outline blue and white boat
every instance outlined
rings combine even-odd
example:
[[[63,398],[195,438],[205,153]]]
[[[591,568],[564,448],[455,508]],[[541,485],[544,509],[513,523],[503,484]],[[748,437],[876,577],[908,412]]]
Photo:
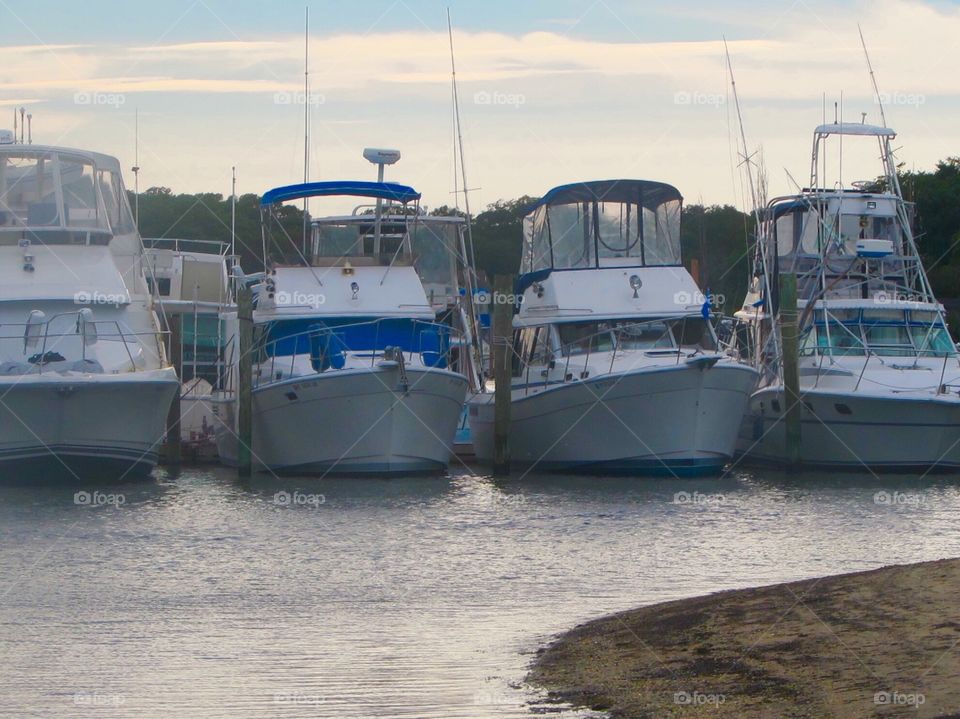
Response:
[[[315,197],[358,198],[368,201],[347,214],[313,220],[310,245],[295,264],[268,264],[255,290],[252,422],[254,467],[274,472],[377,476],[445,471],[468,387],[472,360],[463,337],[467,322],[459,287],[464,254],[463,218],[424,215],[419,208],[420,194],[409,186],[387,182],[312,182],[269,190],[262,199],[265,238],[276,236],[282,202]],[[232,373],[219,403],[218,450],[226,463],[237,462],[235,390],[237,346],[234,342]],[[229,337],[236,326],[236,313],[226,316]]]
[[[517,289],[519,308],[514,317],[512,403],[509,441],[513,462],[546,470],[679,476],[718,473],[734,453],[738,429],[758,372],[719,348],[704,296],[681,262],[680,239],[681,194],[669,184],[636,180],[606,180],[555,187],[533,206],[525,221],[525,243]],[[494,404],[491,392],[470,398],[469,418],[476,455],[481,461],[493,459]]]

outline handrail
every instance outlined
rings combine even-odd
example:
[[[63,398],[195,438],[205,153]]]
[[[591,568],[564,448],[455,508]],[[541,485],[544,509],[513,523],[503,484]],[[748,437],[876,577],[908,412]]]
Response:
[[[261,371],[254,376],[254,386],[259,387],[277,382],[276,367],[278,359],[289,356],[290,360],[288,378],[295,376],[297,360],[305,357],[312,360],[311,352],[296,352],[296,347],[303,338],[313,339],[319,337],[335,338],[339,351],[364,359],[369,352],[370,368],[375,367],[377,360],[384,357],[387,347],[381,347],[380,334],[380,324],[396,318],[378,318],[376,319],[335,326],[313,328],[261,343],[254,350],[261,359],[258,364]],[[449,365],[452,351],[461,343],[448,341],[462,337],[463,332],[457,328],[445,324],[423,320],[411,319],[409,349],[405,351],[411,361],[415,355],[424,353],[422,333],[418,333],[418,329],[435,328],[446,334],[448,338],[445,348],[442,343],[438,349]],[[343,338],[344,330],[364,326],[374,326],[376,330],[372,346],[353,349],[347,346]],[[277,354],[276,349],[282,343],[293,343],[295,349],[288,354]],[[262,371],[265,367],[269,357],[269,376],[264,378]],[[315,373],[320,374],[330,371],[339,371],[334,367],[327,367]]]
[[[39,374],[43,373],[45,367],[61,360],[45,360],[51,340],[58,340],[51,345],[56,348],[58,341],[67,338],[79,338],[81,342],[81,361],[87,361],[87,343],[84,336],[85,328],[92,325],[96,332],[96,341],[121,341],[130,363],[130,371],[137,372],[138,368],[130,348],[131,343],[143,348],[145,343],[138,341],[142,337],[157,339],[170,333],[161,330],[133,331],[123,328],[119,320],[88,320],[78,311],[55,314],[41,323],[0,323],[0,340],[14,340],[24,343],[24,353],[27,348],[27,329],[43,326],[43,332],[32,339],[40,346],[40,351],[31,356],[38,357],[37,361],[29,363],[36,367]],[[52,322],[57,319],[73,316],[77,318],[76,328],[71,332],[50,332]],[[16,334],[3,334],[3,328],[18,328]],[[114,330],[112,332],[101,332],[101,326]]]

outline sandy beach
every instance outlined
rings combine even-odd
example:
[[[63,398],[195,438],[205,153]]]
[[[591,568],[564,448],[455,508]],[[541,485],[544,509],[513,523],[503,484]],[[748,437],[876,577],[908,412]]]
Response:
[[[960,719],[960,559],[881,568],[871,571],[734,591],[654,605],[607,616],[576,627],[540,652],[528,676],[532,684],[547,689],[556,699],[608,712],[615,719],[678,717],[739,717],[743,719],[905,717]]]

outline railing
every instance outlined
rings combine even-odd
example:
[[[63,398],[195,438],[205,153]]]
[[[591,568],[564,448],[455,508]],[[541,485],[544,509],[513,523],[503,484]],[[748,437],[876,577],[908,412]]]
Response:
[[[0,342],[12,340],[22,342],[24,355],[31,349],[40,349],[25,359],[25,364],[30,366],[29,373],[42,374],[47,366],[71,361],[56,352],[58,344],[66,338],[78,339],[81,347],[79,362],[88,362],[88,348],[101,341],[121,341],[130,364],[128,372],[140,371],[131,349],[131,344],[136,348],[145,348],[146,344],[141,338],[152,338],[156,345],[156,356],[162,365],[165,360],[162,337],[167,333],[158,330],[140,332],[124,329],[118,320],[92,320],[85,312],[88,308],[76,311],[61,313],[33,322],[0,324]],[[76,324],[73,331],[51,332],[51,325],[54,321],[74,316]],[[5,332],[8,328],[15,329],[15,333]]]
[[[463,342],[463,333],[457,328],[435,322],[420,320],[409,320],[409,342],[404,349],[397,345],[381,343],[381,327],[386,322],[397,322],[391,318],[378,319],[330,327],[319,326],[262,343],[255,350],[253,387],[265,386],[294,377],[310,376],[302,371],[304,361],[309,362],[313,372],[318,375],[369,366],[374,369],[378,362],[395,358],[409,368],[416,354],[420,356],[422,364],[428,368],[452,368],[466,374],[460,363],[467,363],[469,349]],[[363,346],[350,347],[346,338],[347,331],[360,329],[366,327],[374,328],[373,342],[362,342]],[[282,345],[293,345],[289,354],[280,354]],[[297,352],[302,342],[308,347],[307,352]],[[391,334],[395,339],[399,336],[394,327]]]
[[[174,238],[142,238],[144,249],[165,249],[177,252],[205,252],[225,256],[231,248],[229,243],[217,240],[209,240]]]

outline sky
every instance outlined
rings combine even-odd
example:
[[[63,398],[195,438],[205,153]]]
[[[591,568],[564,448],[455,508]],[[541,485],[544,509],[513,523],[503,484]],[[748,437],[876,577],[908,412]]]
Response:
[[[404,156],[385,178],[415,186],[429,207],[455,202],[454,133],[446,10],[452,15],[466,173],[474,212],[496,200],[544,193],[553,186],[588,179],[633,178],[666,181],[679,187],[687,202],[730,203],[749,210],[737,141],[740,132],[723,45],[729,47],[747,145],[754,162],[762,158],[771,196],[790,193],[808,177],[811,133],[824,117],[881,122],[858,31],[862,27],[889,125],[898,130],[898,159],[913,169],[931,169],[937,160],[960,153],[960,3],[931,0],[810,0],[653,3],[635,0],[453,0],[275,1],[165,0],[161,3],[106,0],[0,0],[0,128],[10,128],[16,106],[32,112],[34,142],[95,150],[119,157],[124,168],[140,165],[139,187],[166,186],[177,192],[230,192],[231,167],[236,166],[238,194],[303,180],[304,103],[310,108],[310,179],[375,179],[375,169],[361,157],[364,146],[398,148]],[[845,164],[845,180],[879,174],[868,152],[862,168]],[[304,94],[304,9],[309,7],[309,94]]]

